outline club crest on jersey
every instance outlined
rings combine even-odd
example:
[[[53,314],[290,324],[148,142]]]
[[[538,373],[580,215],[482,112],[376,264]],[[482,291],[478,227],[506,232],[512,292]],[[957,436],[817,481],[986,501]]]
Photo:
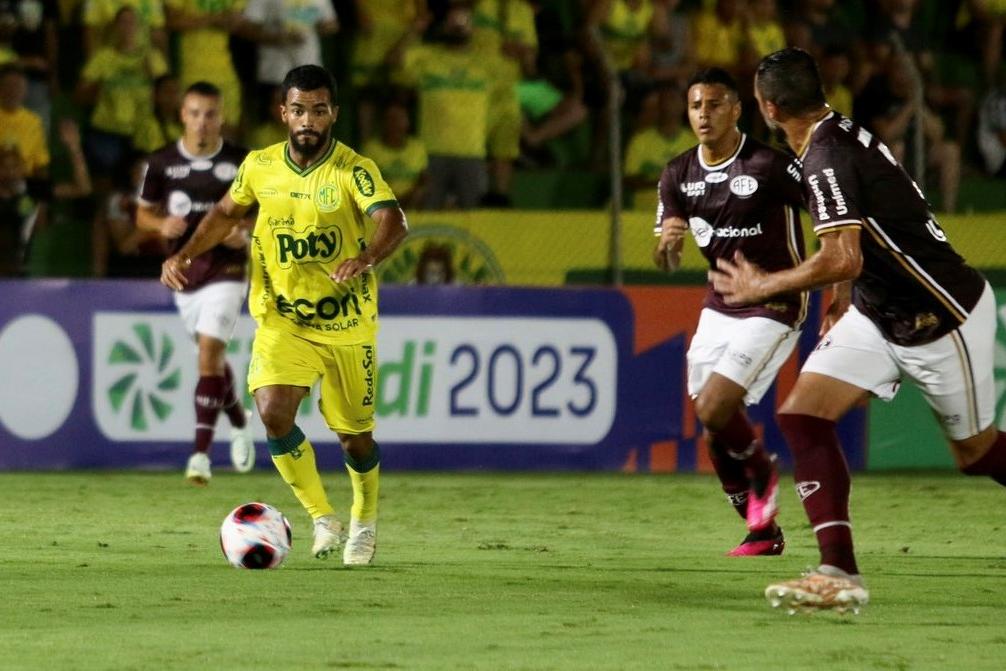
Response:
[[[754,194],[758,188],[758,183],[756,179],[747,175],[741,175],[731,179],[729,187],[731,192],[741,198],[747,198]]]
[[[221,181],[229,182],[232,181],[237,173],[237,166],[230,162],[222,162],[217,164],[213,168],[213,173],[215,177]]]
[[[360,166],[353,167],[353,178],[357,188],[364,197],[370,197],[374,195],[375,191],[374,181],[368,171]]]
[[[687,197],[697,197],[705,194],[706,184],[703,180],[698,182],[683,182],[680,187],[683,194]]]
[[[338,187],[327,183],[320,186],[317,191],[315,199],[315,204],[317,209],[322,212],[331,212],[337,209],[341,202],[341,193]]]
[[[710,172],[705,177],[705,181],[712,184],[717,184],[726,181],[728,177],[727,173],[723,172]]]

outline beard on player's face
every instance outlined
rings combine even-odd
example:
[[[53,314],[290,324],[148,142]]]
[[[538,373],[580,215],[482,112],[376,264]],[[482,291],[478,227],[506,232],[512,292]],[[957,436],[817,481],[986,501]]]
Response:
[[[290,144],[297,153],[309,158],[317,155],[326,144],[331,134],[331,124],[321,132],[304,129],[290,133]]]

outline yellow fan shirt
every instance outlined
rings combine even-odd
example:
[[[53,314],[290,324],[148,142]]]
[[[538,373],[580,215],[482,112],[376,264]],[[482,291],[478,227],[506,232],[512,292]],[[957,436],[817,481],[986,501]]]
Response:
[[[428,157],[423,143],[417,138],[409,137],[403,147],[395,148],[387,145],[379,140],[371,140],[366,143],[363,150],[366,155],[372,158],[379,167],[393,192],[402,195],[406,194],[414,188],[419,178],[428,165]]]
[[[413,47],[406,52],[402,72],[407,83],[417,88],[419,96],[419,134],[429,154],[471,158],[484,158],[486,154],[489,98],[494,81],[484,59],[472,49],[457,50],[426,44]]]
[[[258,202],[259,210],[251,239],[249,310],[260,326],[280,329],[316,342],[333,345],[346,345],[370,342],[377,334],[377,281],[372,271],[339,285],[328,277],[343,260],[360,255],[373,231],[368,230],[369,215],[382,208],[399,206],[374,162],[334,140],[321,160],[302,170],[289,159],[286,141],[248,154],[232,184],[230,194],[235,203],[248,206]]]

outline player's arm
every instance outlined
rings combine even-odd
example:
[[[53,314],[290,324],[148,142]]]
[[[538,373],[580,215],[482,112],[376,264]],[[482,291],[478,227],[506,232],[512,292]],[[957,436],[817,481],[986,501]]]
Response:
[[[53,185],[53,195],[59,199],[80,198],[90,195],[92,191],[92,183],[81,145],[79,127],[72,119],[62,119],[59,124],[59,133],[69,155],[72,166],[72,181],[68,183],[63,182]]]
[[[688,228],[687,223],[682,217],[672,216],[661,221],[660,236],[653,252],[653,259],[657,267],[667,272],[675,272],[680,266],[681,256],[685,235]]]
[[[831,298],[831,302],[823,319],[819,331],[819,336],[822,336],[829,331],[848,309],[852,301],[852,281],[846,281],[832,285]]]
[[[723,295],[727,303],[732,305],[760,303],[775,295],[817,289],[828,285],[850,282],[859,276],[863,264],[859,226],[850,226],[820,233],[820,250],[799,265],[789,269],[768,273],[749,261],[738,251],[733,260],[717,259],[717,270],[710,270],[709,276],[715,290]]]
[[[163,262],[161,281],[170,288],[181,291],[188,282],[184,272],[191,264],[191,259],[209,250],[221,242],[231,234],[235,227],[240,225],[242,219],[251,206],[238,204],[232,198],[228,192],[205,215],[191,237],[179,251]]]
[[[408,228],[405,214],[399,206],[383,207],[374,211],[371,216],[377,226],[375,233],[369,245],[356,257],[344,260],[330,276],[335,282],[342,282],[347,281],[369,270],[393,253],[408,233]]]

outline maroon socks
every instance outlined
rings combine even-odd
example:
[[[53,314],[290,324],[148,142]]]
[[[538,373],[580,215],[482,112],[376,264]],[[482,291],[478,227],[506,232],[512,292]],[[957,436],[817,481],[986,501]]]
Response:
[[[807,415],[791,414],[779,414],[776,420],[786,439],[794,461],[794,475],[797,491],[816,534],[821,554],[821,563],[837,567],[851,574],[859,574],[854,555],[851,528],[848,509],[850,482],[848,467],[838,441],[835,422]]]
[[[996,440],[986,454],[974,463],[962,469],[963,473],[970,475],[987,475],[1000,484],[1006,486],[1006,433],[999,431]]]

